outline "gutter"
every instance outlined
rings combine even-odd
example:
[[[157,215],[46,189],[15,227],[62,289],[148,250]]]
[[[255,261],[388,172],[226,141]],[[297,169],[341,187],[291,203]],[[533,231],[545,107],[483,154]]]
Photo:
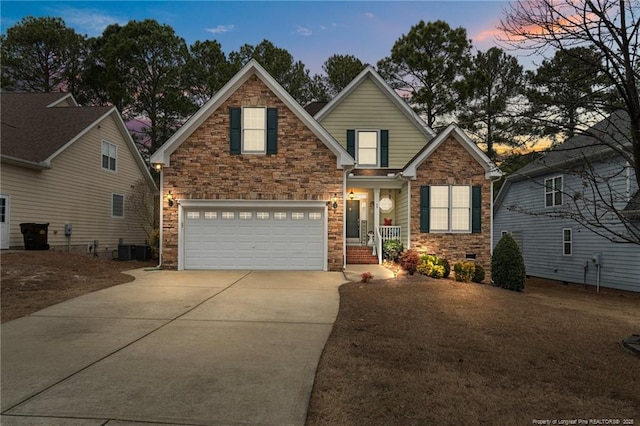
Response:
[[[3,163],[5,163],[23,167],[38,170],[51,169],[50,163],[46,161],[42,162],[35,162],[22,159],[5,155],[2,155],[1,158]]]

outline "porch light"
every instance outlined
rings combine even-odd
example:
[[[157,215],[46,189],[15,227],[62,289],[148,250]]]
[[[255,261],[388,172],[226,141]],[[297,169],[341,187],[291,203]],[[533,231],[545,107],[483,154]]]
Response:
[[[171,207],[174,205],[173,196],[171,193],[171,191],[170,190],[166,196],[167,202],[168,202],[168,206]]]
[[[350,201],[351,199],[352,201],[355,197],[355,195],[352,189],[349,194]]]
[[[155,163],[154,162],[153,167],[156,171],[161,171],[162,169],[162,164],[160,163]]]
[[[337,194],[334,193],[333,199],[332,200],[333,202],[332,206],[334,210],[338,208],[338,201]]]

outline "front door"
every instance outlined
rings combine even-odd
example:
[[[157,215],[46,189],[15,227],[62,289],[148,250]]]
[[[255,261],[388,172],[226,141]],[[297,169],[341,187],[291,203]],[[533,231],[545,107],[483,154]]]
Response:
[[[360,238],[359,232],[360,204],[360,200],[347,200],[346,203],[347,208],[346,219],[346,238]]]
[[[0,249],[9,249],[9,197],[4,195],[0,195]]]

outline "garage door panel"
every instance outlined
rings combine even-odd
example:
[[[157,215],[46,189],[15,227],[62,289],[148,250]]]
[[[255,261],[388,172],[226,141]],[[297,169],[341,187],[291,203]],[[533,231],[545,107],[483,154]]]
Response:
[[[262,208],[224,209],[207,208],[205,209],[185,209],[184,216],[183,248],[185,269],[258,269],[281,270],[285,269],[306,270],[323,270],[325,256],[324,233],[325,225],[324,208],[314,209],[289,208],[267,209]]]

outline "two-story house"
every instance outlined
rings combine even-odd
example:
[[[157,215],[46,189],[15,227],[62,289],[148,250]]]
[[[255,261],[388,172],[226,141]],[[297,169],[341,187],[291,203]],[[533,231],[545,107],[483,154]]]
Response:
[[[399,238],[406,247],[444,256],[453,261],[474,258],[488,269],[490,264],[492,208],[491,181],[502,174],[457,126],[453,125],[436,135],[371,67],[367,68],[341,93],[312,117],[253,59],[236,75],[152,156],[151,161],[161,170],[162,216],[162,265],[167,268],[188,269],[251,269],[342,270],[347,263],[347,247],[364,245],[379,254],[381,241],[386,238]]]
[[[628,115],[623,112],[616,112],[583,133],[567,140],[507,178],[498,195],[495,204],[494,244],[506,233],[510,233],[518,243],[522,251],[528,275],[567,282],[635,291],[640,291],[640,245],[629,242],[640,238],[640,194],[635,177],[635,171],[625,157],[631,155],[630,124]]]
[[[131,211],[128,200],[133,188],[153,194],[158,191],[146,164],[140,155],[117,109],[113,107],[80,107],[70,93],[3,93],[0,98],[2,108],[0,206],[0,226],[1,248],[24,248],[24,240],[19,224],[26,223],[48,224],[47,240],[52,249],[100,254],[110,257],[121,239],[128,244],[143,244],[152,230],[153,219],[142,222],[137,212]]]

